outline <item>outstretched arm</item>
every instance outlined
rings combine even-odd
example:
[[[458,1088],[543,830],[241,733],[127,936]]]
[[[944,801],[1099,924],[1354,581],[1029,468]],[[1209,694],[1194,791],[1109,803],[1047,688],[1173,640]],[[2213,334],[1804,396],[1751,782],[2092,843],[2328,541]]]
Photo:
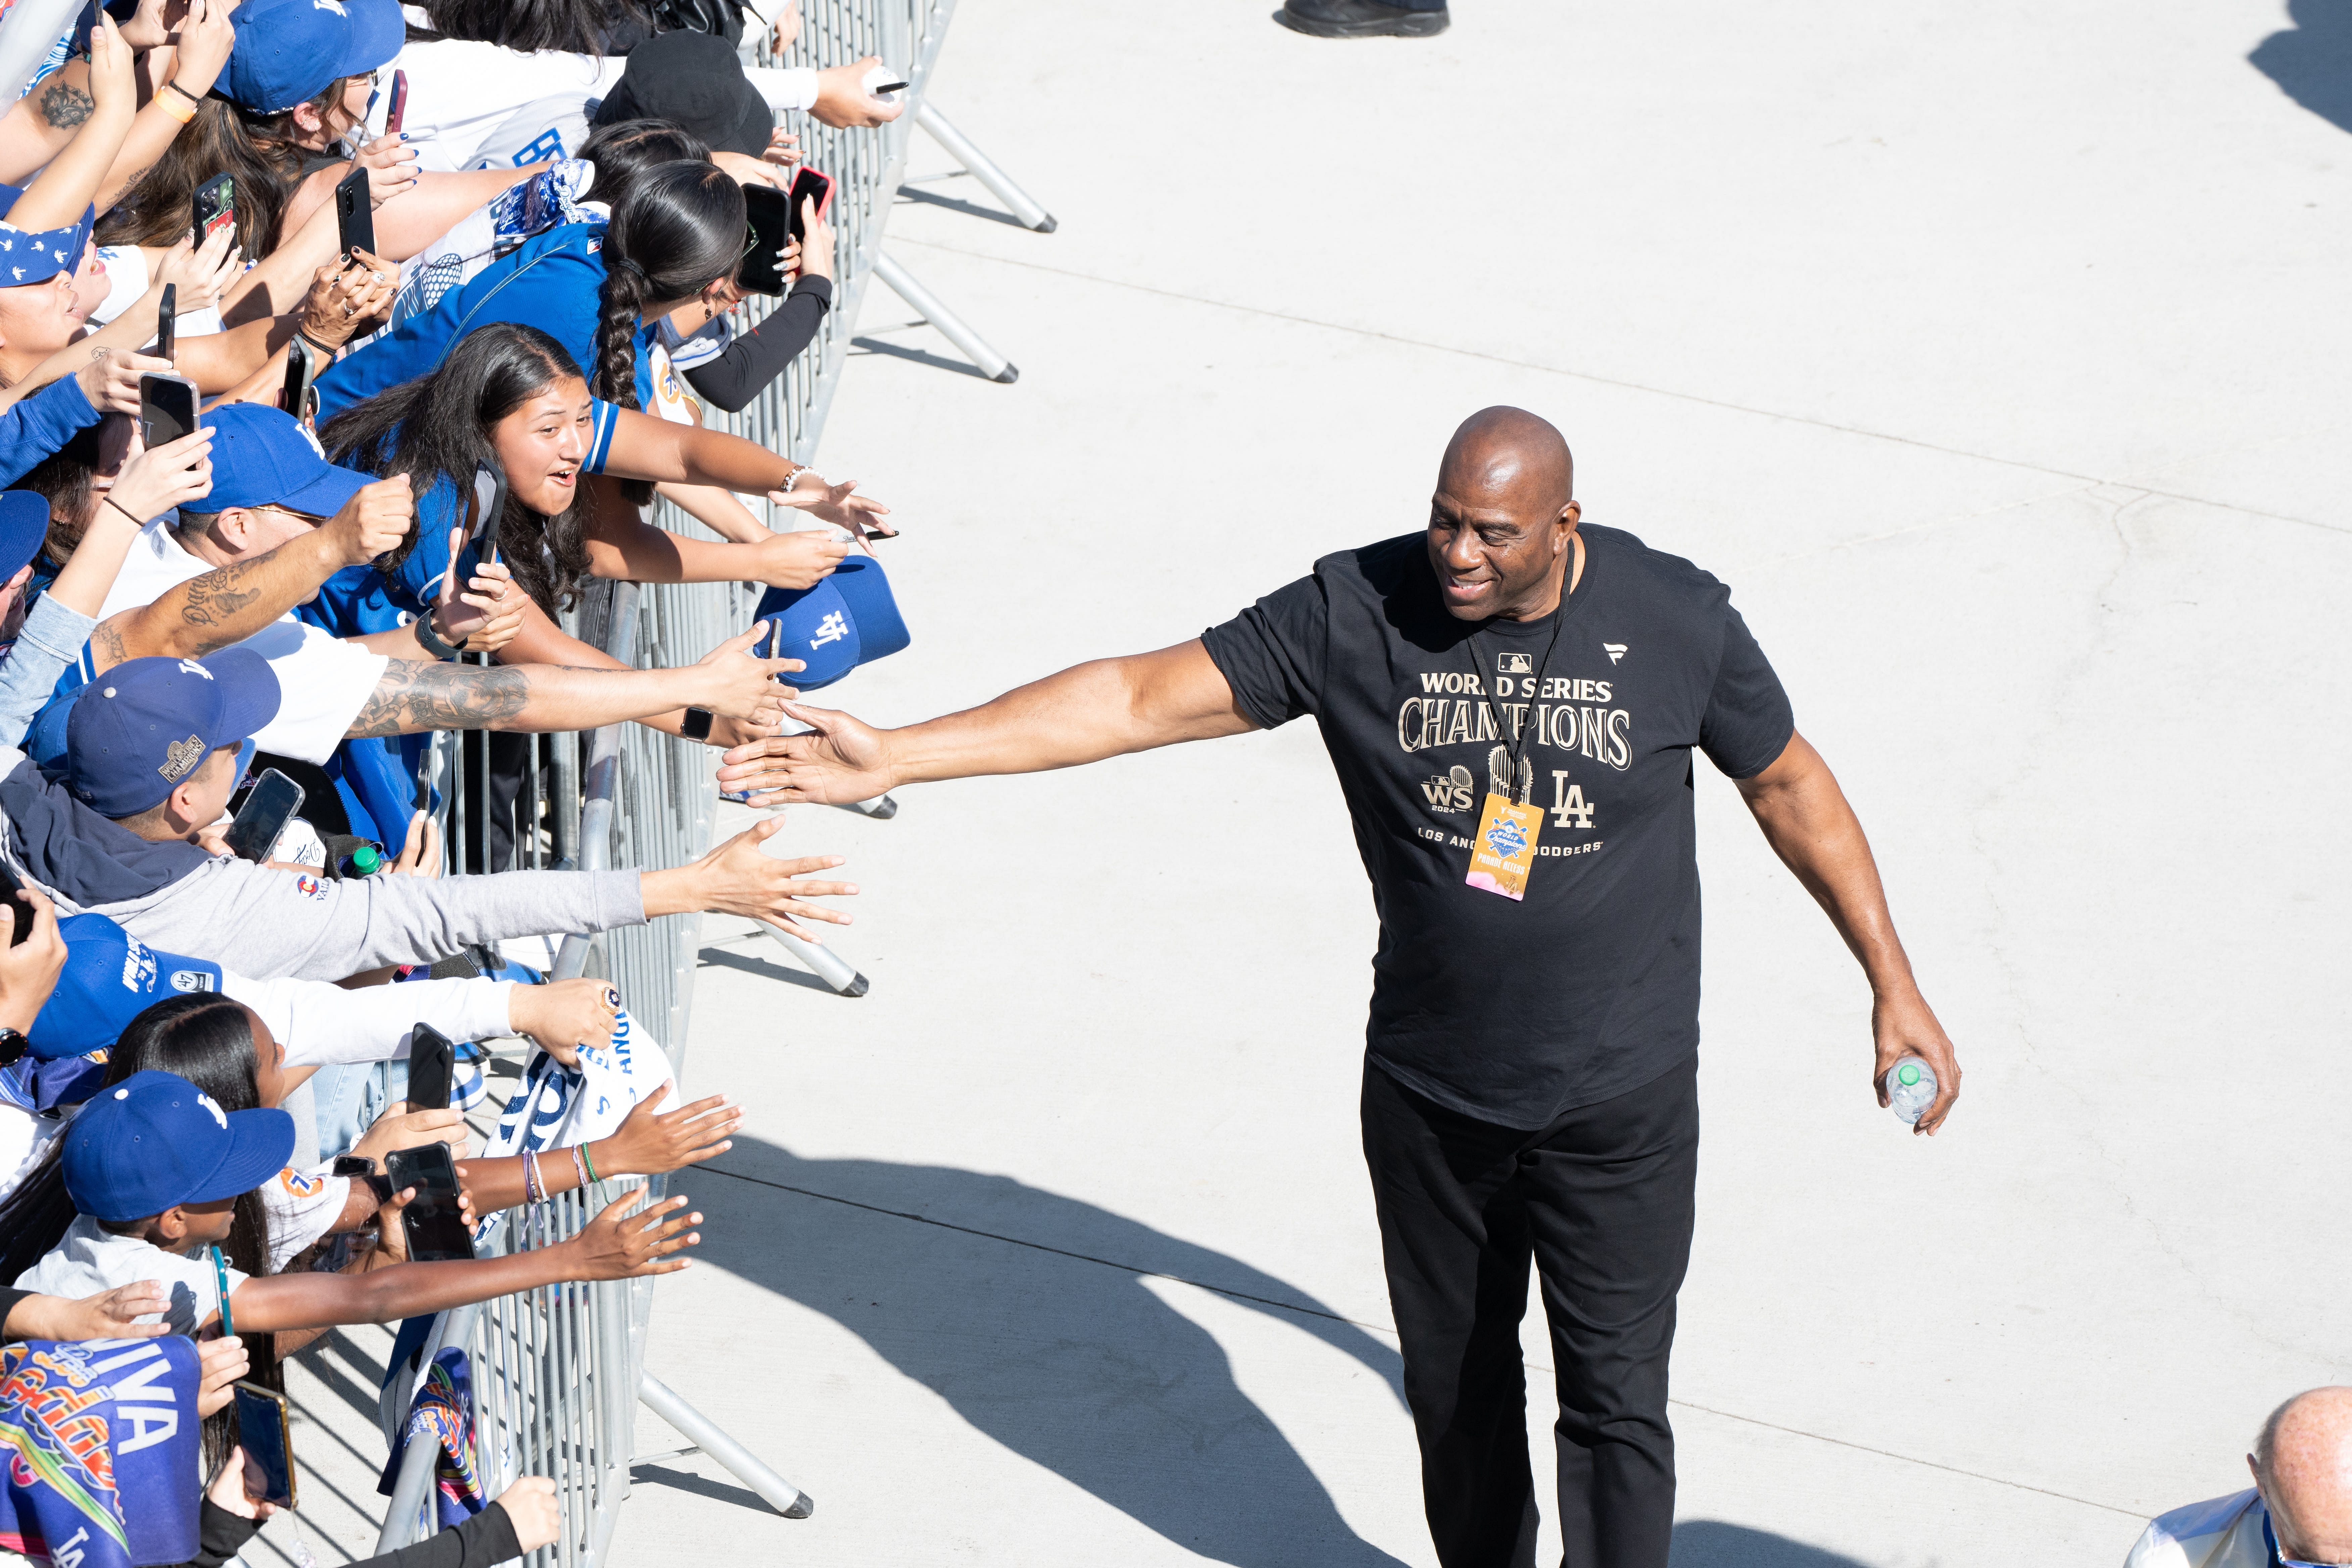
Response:
[[[1825,762],[1801,734],[1793,734],[1780,757],[1762,772],[1737,784],[1773,850],[1818,901],[1864,968],[1873,990],[1875,1051],[1872,1085],[1882,1107],[1888,1102],[1883,1078],[1905,1054],[1917,1054],[1929,1063],[1937,1078],[1938,1096],[1915,1126],[1917,1132],[1933,1134],[1948,1116],[1959,1090],[1960,1074],[1951,1043],[1921,994],[1891,919],[1876,867],[1863,828]]]
[[[873,798],[901,784],[1068,767],[1182,742],[1238,734],[1255,727],[1198,638],[1160,651],[1076,665],[976,708],[898,730],[877,731],[844,713],[787,703],[785,711],[813,727],[813,733],[761,741],[729,751],[718,775],[729,789],[752,792],[755,806],[801,802],[844,804]]]
[[[758,627],[731,639],[694,665],[672,669],[608,669],[536,665],[488,668],[393,659],[346,733],[354,739],[440,729],[485,729],[530,732],[581,731],[694,706],[764,727],[776,723],[786,689],[774,681],[802,666],[790,659],[769,660],[744,657],[761,633]]]

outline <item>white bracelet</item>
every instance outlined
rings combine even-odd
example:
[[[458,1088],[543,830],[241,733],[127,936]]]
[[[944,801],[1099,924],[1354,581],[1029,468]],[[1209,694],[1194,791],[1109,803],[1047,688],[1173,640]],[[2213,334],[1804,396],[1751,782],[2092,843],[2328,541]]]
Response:
[[[790,494],[800,479],[813,475],[816,472],[812,468],[804,466],[796,469],[787,479],[782,489],[783,493]],[[824,483],[821,476],[816,476],[816,483]]]

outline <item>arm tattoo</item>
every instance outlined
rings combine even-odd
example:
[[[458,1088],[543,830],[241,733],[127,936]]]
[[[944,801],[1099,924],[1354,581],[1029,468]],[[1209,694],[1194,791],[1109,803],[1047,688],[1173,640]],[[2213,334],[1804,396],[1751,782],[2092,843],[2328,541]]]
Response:
[[[61,129],[81,126],[94,110],[94,100],[89,93],[61,81],[49,88],[41,98],[40,108],[44,118],[51,127]]]
[[[123,662],[130,657],[121,633],[115,623],[125,616],[118,616],[98,625],[94,629],[89,641],[93,657],[93,669],[100,673]]]
[[[470,667],[393,659],[346,732],[350,738],[377,737],[436,729],[499,729],[522,712],[529,697],[530,678],[523,668]]]
[[[244,581],[269,560],[269,554],[235,562],[187,582],[180,607],[180,618],[184,626],[219,628],[261,597],[261,589],[242,587]],[[240,632],[231,637],[200,637],[195,655],[201,657],[250,634]]]

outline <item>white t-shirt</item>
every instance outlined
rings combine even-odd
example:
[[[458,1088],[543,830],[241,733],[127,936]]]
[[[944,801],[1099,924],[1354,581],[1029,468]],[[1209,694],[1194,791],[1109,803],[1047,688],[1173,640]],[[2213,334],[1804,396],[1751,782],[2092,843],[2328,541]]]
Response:
[[[92,329],[110,323],[136,302],[152,285],[152,272],[144,251],[138,246],[100,247],[97,258],[110,288],[106,297],[88,313],[88,321]],[[207,307],[202,310],[175,315],[175,335],[182,338],[216,333],[226,330],[217,307]]]
[[[261,750],[317,763],[327,762],[379,683],[390,660],[292,617],[290,613],[241,645],[268,658],[280,685],[278,713],[254,737]],[[99,619],[150,605],[165,592],[214,569],[183,548],[161,521],[150,524],[134,542],[100,611]]]
[[[333,1223],[341,1215],[350,1194],[351,1178],[332,1175],[331,1161],[304,1173],[288,1167],[260,1186],[268,1230],[269,1272],[278,1273],[294,1256],[327,1234]]]
[[[520,127],[508,123],[527,108],[549,120],[542,131],[561,133],[559,121],[577,115],[584,140],[584,104],[607,95],[625,71],[627,58],[551,51],[522,52],[476,40],[444,39],[406,45],[389,68],[408,72],[409,93],[402,127],[417,149],[420,172],[452,172],[478,167],[496,137],[499,160],[509,165],[577,154],[577,145],[568,141],[537,151],[535,136],[515,140]],[[773,109],[805,109],[815,100],[817,82],[814,69],[746,67],[745,77]],[[382,95],[370,131],[379,135],[389,95]]]
[[[66,1124],[61,1117],[44,1117],[13,1101],[0,1101],[0,1199],[5,1199],[39,1163]]]
[[[170,1305],[166,1312],[142,1317],[140,1322],[166,1321],[174,1331],[193,1332],[220,1310],[213,1264],[203,1248],[191,1258],[166,1252],[143,1239],[113,1235],[100,1228],[94,1217],[79,1216],[58,1245],[16,1281],[16,1288],[76,1300],[124,1285],[148,1281],[162,1282],[169,1292]],[[249,1277],[231,1267],[226,1269],[231,1296]]]
[[[283,1047],[286,1068],[371,1062],[405,1057],[415,1025],[427,1022],[454,1042],[508,1037],[509,994],[516,983],[481,978],[409,981],[348,990],[329,982],[289,977],[257,979],[223,973],[221,993],[254,1009]]]

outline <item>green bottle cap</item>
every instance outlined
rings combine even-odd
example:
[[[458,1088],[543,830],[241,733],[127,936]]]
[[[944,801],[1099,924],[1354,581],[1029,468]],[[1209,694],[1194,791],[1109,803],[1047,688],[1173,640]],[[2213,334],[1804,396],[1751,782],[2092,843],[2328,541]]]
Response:
[[[363,844],[354,850],[351,858],[352,867],[362,875],[373,874],[383,863],[382,857],[373,846]]]
[[[1906,1063],[1898,1068],[1896,1074],[1899,1082],[1906,1088],[1917,1084],[1920,1078],[1918,1067],[1912,1063]]]

